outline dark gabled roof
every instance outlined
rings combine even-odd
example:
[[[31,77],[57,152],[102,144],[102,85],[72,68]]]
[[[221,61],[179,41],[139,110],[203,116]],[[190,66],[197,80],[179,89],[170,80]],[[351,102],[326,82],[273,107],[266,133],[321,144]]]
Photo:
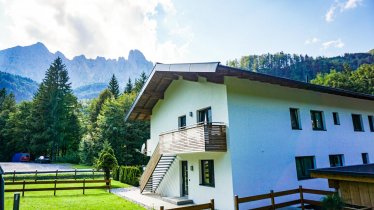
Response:
[[[374,178],[374,164],[365,164],[361,165],[355,165],[338,167],[324,168],[310,170],[310,172],[317,174],[330,175],[339,175],[346,176],[365,177],[369,177]]]
[[[161,64],[157,63],[154,67],[146,83],[137,97],[131,108],[126,116],[125,120],[146,120],[150,119],[152,110],[158,100],[163,99],[164,93],[173,80],[177,80],[181,76],[184,80],[197,81],[199,77],[205,77],[208,82],[224,84],[224,76],[236,77],[240,78],[288,87],[301,89],[342,96],[374,101],[374,96],[366,94],[358,93],[346,90],[311,84],[309,83],[282,78],[260,73],[258,73],[222,65],[218,62],[209,62],[205,63],[193,63],[171,64]]]

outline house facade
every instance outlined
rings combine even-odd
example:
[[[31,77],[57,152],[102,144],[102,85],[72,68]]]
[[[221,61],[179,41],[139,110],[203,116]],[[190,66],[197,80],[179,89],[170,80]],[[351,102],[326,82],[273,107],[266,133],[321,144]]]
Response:
[[[345,165],[361,164],[374,159],[374,129],[373,125],[374,105],[374,96],[314,85],[228,67],[215,63],[195,63],[193,64],[156,64],[146,84],[136,100],[126,118],[130,120],[151,120],[151,136],[147,143],[147,152],[151,159],[141,179],[141,192],[156,192],[163,196],[174,197],[185,196],[197,203],[203,203],[215,198],[217,209],[234,209],[233,195],[247,196],[294,188],[300,186],[321,189],[327,189],[327,181],[323,179],[311,179],[308,169]],[[250,208],[249,204],[240,207]]]

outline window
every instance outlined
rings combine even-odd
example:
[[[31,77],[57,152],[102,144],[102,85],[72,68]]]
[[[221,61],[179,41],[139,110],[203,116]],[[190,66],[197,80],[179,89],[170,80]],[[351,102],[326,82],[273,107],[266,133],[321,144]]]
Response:
[[[340,123],[339,116],[337,112],[333,112],[333,117],[334,125],[340,125]]]
[[[315,157],[313,156],[305,156],[301,157],[296,157],[296,165],[298,181],[299,180],[311,179],[309,169],[314,169],[315,167]]]
[[[185,128],[186,126],[186,116],[184,115],[185,116],[180,116],[178,119],[178,127],[181,128]]]
[[[198,111],[198,115],[197,115],[198,117],[197,122],[200,123],[204,123],[208,124],[212,123],[212,119],[211,108],[209,107],[210,108],[203,109]]]
[[[363,164],[369,164],[370,160],[369,162],[369,158],[368,153],[362,153],[362,158]]]
[[[214,181],[214,161],[212,160],[201,160],[201,185],[208,186],[212,186],[213,188],[215,184]]]
[[[374,120],[373,116],[368,116],[368,120],[371,133],[372,132],[374,132]]]
[[[357,114],[352,114],[352,119],[354,130],[355,131],[364,131],[362,122],[362,118],[361,115]]]
[[[325,130],[325,128],[323,120],[323,112],[321,111],[311,111],[311,115],[312,125],[313,130]]]
[[[299,109],[294,108],[290,108],[290,112],[291,124],[292,129],[297,130],[301,130],[301,125],[300,120]]]
[[[329,155],[330,166],[333,167],[345,166],[344,165],[344,156],[341,154],[337,154],[339,155]]]

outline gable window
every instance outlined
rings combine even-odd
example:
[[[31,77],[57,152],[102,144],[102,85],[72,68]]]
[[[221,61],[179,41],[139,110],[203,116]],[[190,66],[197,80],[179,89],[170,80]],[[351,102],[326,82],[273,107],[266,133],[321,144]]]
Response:
[[[212,122],[212,117],[211,108],[209,107],[210,108],[203,109],[198,111],[197,120],[198,123],[211,124]]]
[[[364,131],[363,126],[362,120],[362,116],[359,114],[352,114],[352,119],[354,130],[355,131]]]
[[[334,125],[340,125],[340,123],[339,114],[337,112],[333,112],[333,117]]]
[[[178,128],[185,128],[186,126],[186,116],[184,115],[185,116],[180,116],[178,119]]]
[[[344,166],[344,155],[340,154],[336,155],[329,155],[330,167],[335,167]]]
[[[311,178],[309,170],[311,169],[315,169],[315,157],[313,156],[303,156],[301,157],[295,157],[296,163],[297,176],[298,180],[312,179]]]
[[[362,153],[362,158],[363,164],[369,164],[370,163],[368,153]]]
[[[213,187],[215,186],[214,177],[214,161],[212,160],[201,160],[201,180],[200,184],[205,186],[209,186]]]
[[[292,129],[297,130],[301,130],[301,125],[300,120],[299,109],[294,108],[290,108],[290,112],[291,124]]]
[[[372,132],[374,132],[374,117],[372,116],[368,116],[368,120],[371,133]]]
[[[325,130],[323,115],[323,112],[321,111],[313,111],[312,109],[311,114],[312,126],[313,130]]]

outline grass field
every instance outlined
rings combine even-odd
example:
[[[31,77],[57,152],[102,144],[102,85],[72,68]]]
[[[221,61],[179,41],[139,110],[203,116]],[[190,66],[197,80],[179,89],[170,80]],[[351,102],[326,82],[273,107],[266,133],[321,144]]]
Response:
[[[138,205],[110,193],[103,189],[89,189],[85,191],[85,195],[82,194],[82,190],[58,191],[56,192],[56,196],[53,195],[53,191],[29,192],[25,192],[25,196],[21,197],[20,208],[22,210],[28,210],[59,209],[102,209],[109,210],[113,209],[134,210],[145,209]],[[13,193],[5,193],[5,209],[9,210],[13,208]],[[128,185],[116,181],[112,181],[112,188],[129,187]],[[26,188],[30,188],[53,187],[53,185],[48,184],[44,185],[27,185]],[[81,186],[81,184],[61,184],[56,187],[66,187]],[[6,189],[15,188],[22,188],[22,186],[5,186]],[[99,183],[97,184],[86,184],[86,186],[103,185]]]

